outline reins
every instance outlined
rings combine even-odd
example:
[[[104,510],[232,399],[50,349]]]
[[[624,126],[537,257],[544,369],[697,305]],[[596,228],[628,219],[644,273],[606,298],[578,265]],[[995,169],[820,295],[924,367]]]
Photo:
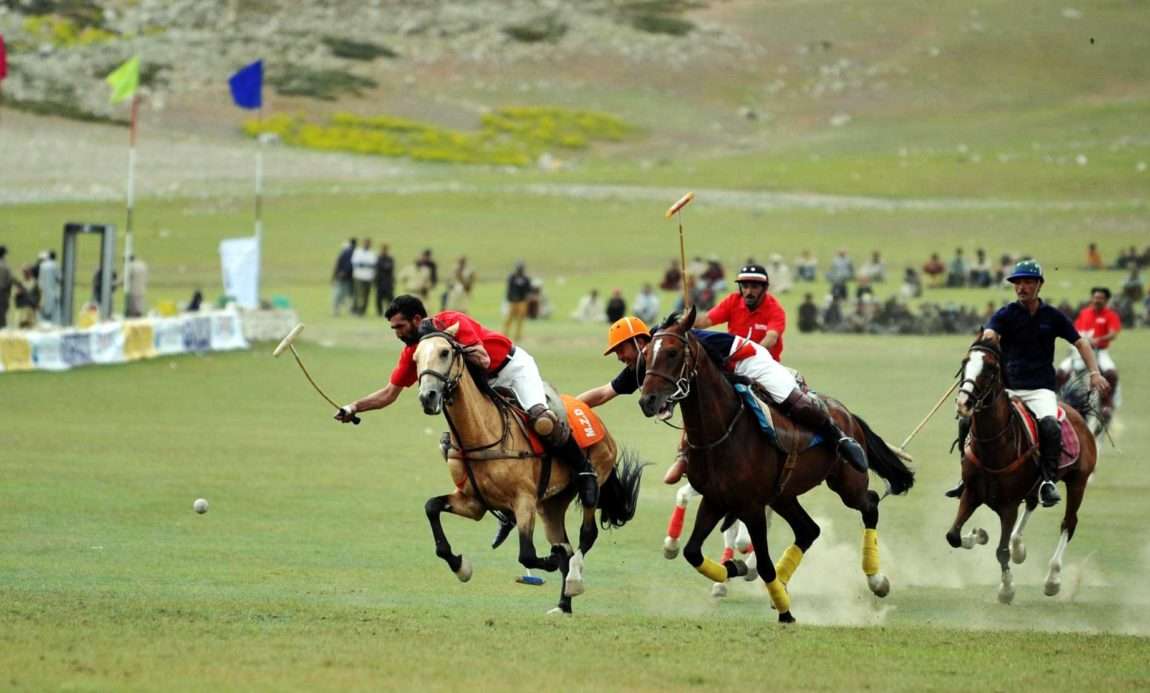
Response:
[[[683,360],[678,377],[672,377],[649,368],[646,373],[663,379],[675,386],[677,390],[666,398],[671,402],[679,402],[690,396],[692,384],[698,375],[698,354],[691,347],[690,340],[682,335],[664,330],[658,330],[652,336],[652,342],[661,337],[673,337],[683,344],[687,357]],[[745,407],[743,400],[736,394],[738,407],[724,433],[715,441],[705,444],[695,444],[690,441],[690,436],[685,434],[686,443],[689,449],[703,451],[710,450],[724,443],[732,435]],[[669,426],[685,431],[686,427],[679,427],[664,421]]]

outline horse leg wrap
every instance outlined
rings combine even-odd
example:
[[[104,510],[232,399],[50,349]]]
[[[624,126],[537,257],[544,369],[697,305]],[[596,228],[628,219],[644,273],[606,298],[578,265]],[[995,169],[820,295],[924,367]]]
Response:
[[[792,544],[785,551],[775,567],[777,578],[783,585],[787,585],[801,561],[804,555],[803,551],[796,545]]]
[[[713,582],[725,582],[728,578],[728,572],[727,568],[709,558],[704,558],[702,563],[695,567],[697,571],[705,576]]]
[[[776,611],[780,614],[784,614],[790,611],[790,600],[785,585],[777,578],[766,584],[766,587]]]
[[[862,552],[862,568],[865,575],[870,576],[877,574],[879,571],[879,557],[877,531],[876,529],[864,529],[863,533]]]
[[[725,563],[733,559],[734,553],[734,549],[731,547],[725,547],[723,551],[721,556],[720,563]]]
[[[683,528],[686,509],[684,506],[676,505],[670,518],[667,531],[667,536],[672,538],[677,539],[681,536]]]

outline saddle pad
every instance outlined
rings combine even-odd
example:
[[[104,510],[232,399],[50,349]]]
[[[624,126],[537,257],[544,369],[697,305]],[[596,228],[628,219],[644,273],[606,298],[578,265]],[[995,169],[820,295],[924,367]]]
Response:
[[[572,433],[581,449],[585,449],[601,441],[606,436],[606,430],[599,417],[592,409],[580,400],[568,395],[561,395],[561,399],[566,410],[568,420]]]
[[[747,406],[753,413],[762,431],[777,445],[782,445],[773,423],[772,413],[770,407],[756,396],[752,389],[741,383],[734,384],[736,390],[743,398]],[[804,451],[816,446],[822,442],[821,435],[813,434],[807,445],[803,447]]]
[[[1059,403],[1057,410],[1057,419],[1060,425],[1061,435],[1061,455],[1058,466],[1059,470],[1073,465],[1077,460],[1081,450],[1081,443],[1062,405]],[[1033,414],[1019,398],[1012,397],[1010,401],[1024,422],[1030,445],[1038,445],[1037,424]]]

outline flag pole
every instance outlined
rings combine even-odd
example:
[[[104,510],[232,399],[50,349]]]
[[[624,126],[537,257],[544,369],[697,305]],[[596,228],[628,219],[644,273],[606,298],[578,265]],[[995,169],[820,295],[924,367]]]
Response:
[[[262,125],[262,105],[257,111],[257,142],[256,165],[255,192],[255,234],[257,250],[260,257],[259,265],[257,265],[256,282],[257,297],[259,296],[260,276],[259,267],[262,263],[262,234],[263,230],[262,207],[263,177],[263,152],[265,145],[265,140]]]
[[[127,202],[123,274],[124,297],[125,303],[125,317],[128,313],[130,305],[131,277],[130,271],[130,259],[133,253],[133,234],[134,198],[136,153],[137,125],[139,102],[139,96],[137,92],[132,97],[131,107],[127,188]]]

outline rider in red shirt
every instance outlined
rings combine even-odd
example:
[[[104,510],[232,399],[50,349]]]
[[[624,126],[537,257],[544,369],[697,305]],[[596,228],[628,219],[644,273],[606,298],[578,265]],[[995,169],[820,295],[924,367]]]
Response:
[[[769,279],[766,269],[760,265],[752,264],[741,268],[736,278],[738,291],[731,294],[707,313],[699,316],[695,324],[695,329],[704,329],[711,326],[726,323],[728,333],[743,337],[760,344],[768,350],[775,360],[780,362],[783,349],[782,336],[786,326],[786,314],[780,303],[768,293]]]
[[[1112,293],[1105,287],[1094,287],[1091,292],[1091,302],[1079,312],[1074,325],[1081,335],[1088,340],[1095,350],[1097,362],[1102,375],[1111,385],[1111,391],[1102,397],[1101,406],[1104,418],[1108,418],[1113,409],[1114,392],[1118,384],[1118,374],[1115,362],[1109,353],[1109,346],[1118,337],[1121,330],[1121,322],[1117,313],[1107,306]],[[1059,365],[1060,374],[1065,378],[1069,378],[1074,369],[1074,360],[1072,356]]]

